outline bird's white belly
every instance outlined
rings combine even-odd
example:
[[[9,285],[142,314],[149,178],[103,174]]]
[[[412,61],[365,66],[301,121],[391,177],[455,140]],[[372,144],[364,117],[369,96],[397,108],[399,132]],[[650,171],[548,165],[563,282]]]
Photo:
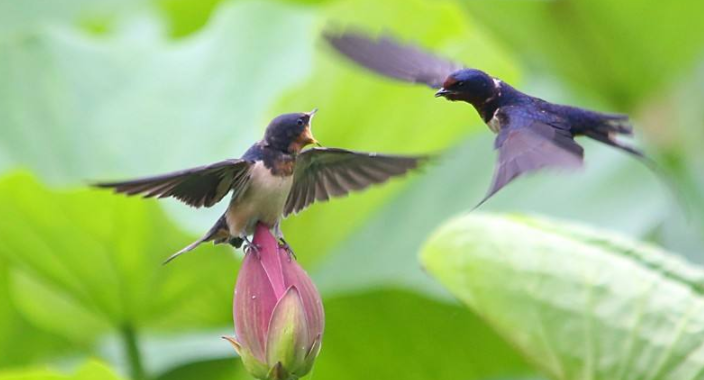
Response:
[[[498,115],[499,108],[494,113],[492,117],[487,123],[487,124],[491,131],[495,133],[499,133],[501,129],[500,121]]]
[[[293,176],[282,177],[273,175],[260,161],[252,166],[249,185],[243,194],[232,200],[226,214],[227,220],[231,235],[236,236],[252,235],[257,222],[261,222],[273,228],[278,222],[282,214],[285,203],[291,188]]]

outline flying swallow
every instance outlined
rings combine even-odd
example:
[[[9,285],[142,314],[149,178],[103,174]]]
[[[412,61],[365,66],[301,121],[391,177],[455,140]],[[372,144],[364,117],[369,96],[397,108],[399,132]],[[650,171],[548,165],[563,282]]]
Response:
[[[617,140],[618,135],[632,136],[632,129],[627,115],[603,113],[570,106],[554,104],[526,94],[514,88],[505,82],[480,70],[470,68],[434,55],[415,46],[400,43],[391,37],[385,36],[376,39],[358,32],[334,33],[328,32],[323,36],[333,48],[361,66],[384,76],[407,82],[424,84],[437,90],[434,95],[452,101],[462,101],[472,105],[493,133],[497,134],[494,145],[498,156],[492,183],[486,195],[475,208],[482,204],[510,182],[523,174],[533,172],[543,168],[576,169],[583,165],[583,148],[573,139],[577,136],[585,136],[627,152],[641,159],[654,168],[651,161],[647,160],[642,152]]]
[[[248,236],[252,234],[258,221],[272,227],[284,246],[290,248],[284,239],[279,225],[281,218],[300,211],[316,201],[326,201],[330,198],[343,196],[353,191],[363,190],[371,185],[383,183],[392,177],[402,175],[419,166],[427,156],[400,156],[350,151],[345,149],[316,147],[303,150],[309,144],[318,144],[311,132],[311,121],[316,111],[311,112],[284,114],[277,117],[268,125],[263,139],[255,143],[238,159],[231,159],[208,165],[156,176],[120,182],[97,183],[97,187],[114,189],[118,193],[163,198],[172,197],[196,208],[213,206],[224,198],[228,193],[232,193],[230,204],[224,213],[204,236],[168,258],[166,263],[205,242],[228,243],[238,248],[245,242],[249,244]]]

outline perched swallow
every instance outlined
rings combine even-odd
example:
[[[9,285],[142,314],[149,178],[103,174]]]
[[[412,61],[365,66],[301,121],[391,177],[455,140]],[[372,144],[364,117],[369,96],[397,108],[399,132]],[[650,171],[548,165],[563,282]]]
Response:
[[[497,134],[494,145],[498,155],[493,181],[486,195],[475,208],[482,204],[507,184],[520,175],[548,167],[570,169],[581,167],[583,162],[583,148],[574,141],[575,136],[586,136],[646,160],[642,152],[616,140],[617,135],[632,135],[632,128],[626,115],[602,113],[570,106],[554,104],[521,92],[503,81],[480,70],[468,68],[424,51],[418,47],[402,44],[387,36],[375,39],[362,33],[348,32],[343,34],[327,33],[323,36],[332,47],[356,63],[381,75],[408,82],[424,84],[438,90],[434,95],[452,101],[461,101],[471,104],[491,130]]]
[[[140,194],[147,198],[156,197],[161,198],[172,197],[196,208],[213,206],[232,191],[229,207],[210,230],[201,238],[168,258],[167,262],[205,242],[212,241],[216,244],[228,243],[238,248],[245,242],[249,243],[248,236],[253,234],[256,224],[260,222],[273,227],[275,234],[289,250],[279,226],[281,218],[300,211],[316,201],[326,201],[331,197],[339,197],[386,181],[391,177],[402,175],[420,165],[426,156],[398,156],[359,152],[335,148],[320,148],[302,149],[311,144],[318,144],[311,132],[311,120],[316,110],[308,113],[292,113],[278,116],[268,125],[263,139],[250,147],[240,159],[231,159],[208,165],[162,175],[121,182],[99,183],[94,186],[114,189],[117,193],[132,195]]]

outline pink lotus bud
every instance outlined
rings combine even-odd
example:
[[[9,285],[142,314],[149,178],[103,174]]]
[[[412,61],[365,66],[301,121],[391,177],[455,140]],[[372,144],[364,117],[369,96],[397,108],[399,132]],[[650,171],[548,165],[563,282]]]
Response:
[[[251,375],[259,379],[274,380],[296,380],[309,372],[320,350],[324,324],[324,314],[320,296],[316,288],[306,273],[284,248],[280,247],[277,241],[266,226],[259,224],[254,235],[253,243],[258,247],[258,253],[251,248],[246,254],[236,283],[233,312],[235,321],[236,338],[227,338],[233,345],[242,359],[245,367]]]

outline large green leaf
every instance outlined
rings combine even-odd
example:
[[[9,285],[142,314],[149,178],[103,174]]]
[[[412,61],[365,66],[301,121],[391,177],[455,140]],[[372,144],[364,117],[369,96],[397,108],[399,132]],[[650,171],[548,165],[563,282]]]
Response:
[[[64,339],[58,338],[50,333],[40,330],[30,324],[15,307],[11,299],[9,275],[10,271],[4,258],[0,257],[0,353],[0,368],[8,366],[19,366],[28,364],[36,360],[42,359],[52,354],[56,354],[73,346]]]
[[[316,362],[312,375],[312,379],[358,379],[368,377],[376,379],[465,379],[483,379],[525,375],[531,372],[517,354],[479,319],[459,306],[441,303],[403,291],[391,290],[376,290],[371,292],[325,300],[326,318],[326,329],[321,354]]]
[[[440,228],[427,243],[421,258],[427,270],[523,353],[525,357],[551,377],[561,379],[704,379],[704,359],[701,342],[704,337],[704,270],[650,245],[635,242],[607,232],[558,221],[514,215],[472,214],[455,219]]]
[[[619,0],[555,0],[541,1],[507,0],[501,1],[461,0],[475,20],[485,25],[508,44],[514,52],[521,55],[541,70],[548,71],[577,84],[579,89],[608,100],[622,110],[630,110],[642,100],[692,68],[700,56],[704,42],[704,25],[698,16],[704,12],[704,2],[698,1]]]
[[[33,323],[52,333],[79,344],[88,345],[104,334],[146,330],[169,331],[224,324],[231,320],[231,293],[237,267],[234,257],[227,248],[207,246],[167,266],[160,265],[163,259],[195,238],[186,236],[165,219],[164,214],[154,202],[126,198],[98,191],[51,192],[26,175],[16,175],[0,181],[0,256],[9,263],[10,295],[14,305]]]
[[[191,380],[203,378],[206,373],[208,380],[232,380],[237,379],[241,380],[250,378],[244,369],[243,365],[236,359],[231,357],[226,359],[219,359],[193,362],[179,366],[157,377],[157,380]],[[231,346],[227,348],[231,354],[234,352]]]
[[[95,19],[106,19],[121,15],[127,10],[136,8],[140,0],[59,0],[47,2],[42,0],[25,0],[21,1],[7,0],[0,0],[0,47],[4,42],[15,43],[32,38],[50,25],[63,24],[70,24]]]
[[[239,155],[259,137],[269,118],[263,115],[282,91],[297,83],[308,73],[312,48],[311,11],[272,2],[243,1],[222,6],[207,27],[190,38],[174,42],[165,37],[156,19],[143,17],[125,20],[117,25],[113,33],[97,37],[78,30],[60,26],[40,29],[35,37],[9,41],[0,50],[0,169],[28,166],[45,179],[61,183],[147,174],[193,166]]]

